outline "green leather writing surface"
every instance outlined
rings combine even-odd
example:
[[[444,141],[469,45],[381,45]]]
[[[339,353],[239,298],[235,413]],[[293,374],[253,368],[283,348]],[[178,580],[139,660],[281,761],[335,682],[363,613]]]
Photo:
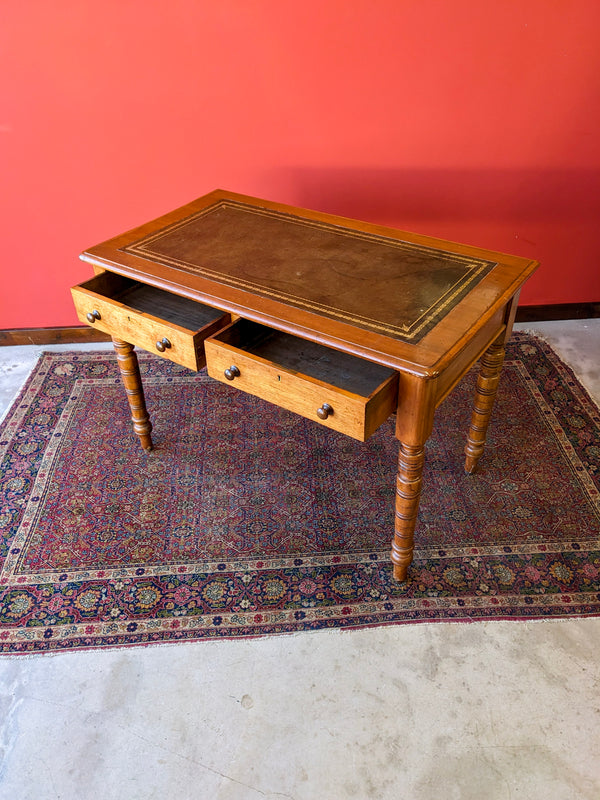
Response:
[[[495,266],[494,262],[437,249],[230,200],[222,200],[197,213],[123,248],[127,252],[263,296],[267,297],[409,343],[416,343]]]

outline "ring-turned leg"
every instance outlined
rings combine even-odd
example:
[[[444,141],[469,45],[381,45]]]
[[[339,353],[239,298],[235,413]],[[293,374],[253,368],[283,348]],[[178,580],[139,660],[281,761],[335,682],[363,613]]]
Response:
[[[392,542],[391,557],[394,578],[401,583],[407,579],[407,570],[413,559],[414,533],[418,515],[425,453],[425,444],[432,430],[435,405],[436,381],[426,377],[407,374],[401,374],[399,380],[399,400],[396,418],[396,437],[399,442],[398,470],[396,481],[394,538]]]
[[[484,450],[488,425],[495,399],[504,358],[505,350],[503,340],[496,340],[483,355],[474,398],[471,422],[465,449],[465,470],[469,473],[473,473]]]
[[[131,411],[134,432],[138,435],[142,446],[148,453],[153,447],[151,436],[152,426],[146,408],[143,387],[140,374],[138,360],[133,345],[113,337],[113,343],[122,379]]]
[[[394,578],[401,582],[406,580],[408,567],[413,560],[414,538],[414,531],[418,515],[425,451],[423,446],[408,446],[400,443],[396,489],[395,514],[395,533],[392,545],[391,559],[393,564]]]

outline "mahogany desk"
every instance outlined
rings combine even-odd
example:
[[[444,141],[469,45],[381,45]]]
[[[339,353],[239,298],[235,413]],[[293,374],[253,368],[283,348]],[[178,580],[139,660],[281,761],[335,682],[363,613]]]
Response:
[[[80,258],[92,264],[97,276],[72,290],[79,318],[112,335],[131,410],[134,429],[147,451],[153,446],[134,344],[198,371],[206,364],[209,375],[363,441],[391,414],[395,412],[399,454],[391,560],[396,580],[405,581],[413,550],[413,536],[418,513],[425,444],[431,432],[435,409],[480,357],[481,365],[466,446],[466,471],[473,472],[482,453],[503,360],[505,343],[510,336],[521,286],[539,265],[534,261],[217,190],[169,214],[84,252]]]

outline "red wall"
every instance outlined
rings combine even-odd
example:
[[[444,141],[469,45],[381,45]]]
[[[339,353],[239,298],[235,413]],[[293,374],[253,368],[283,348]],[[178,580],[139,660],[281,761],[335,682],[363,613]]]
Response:
[[[60,326],[76,324],[68,288],[91,273],[77,258],[79,251],[218,187],[357,217],[540,259],[544,264],[522,292],[522,304],[600,301],[597,234],[600,227],[600,46],[600,3],[593,0],[220,0],[31,0],[3,4],[0,13],[0,203],[1,249],[0,328]]]

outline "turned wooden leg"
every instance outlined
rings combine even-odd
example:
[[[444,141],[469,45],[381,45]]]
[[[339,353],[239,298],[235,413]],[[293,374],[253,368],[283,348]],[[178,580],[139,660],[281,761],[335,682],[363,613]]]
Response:
[[[113,343],[122,379],[127,396],[131,412],[134,432],[138,435],[142,446],[147,452],[151,451],[153,447],[151,436],[152,426],[146,408],[144,394],[137,357],[132,344],[113,338]]]
[[[408,446],[400,443],[396,492],[395,515],[395,535],[392,544],[391,558],[393,565],[394,578],[401,582],[406,580],[408,567],[412,561],[414,544],[414,531],[418,514],[425,452],[423,446]]]
[[[488,426],[496,394],[505,352],[504,341],[498,340],[493,343],[482,357],[480,373],[478,377],[469,432],[465,449],[465,470],[469,473],[473,473],[484,450]]]

